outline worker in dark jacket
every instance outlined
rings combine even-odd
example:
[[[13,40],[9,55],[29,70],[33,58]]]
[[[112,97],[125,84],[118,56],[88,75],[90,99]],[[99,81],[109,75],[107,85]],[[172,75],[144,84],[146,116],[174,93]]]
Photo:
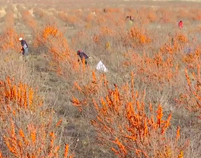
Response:
[[[23,55],[28,55],[28,45],[26,41],[22,39],[24,38],[20,37],[19,40],[21,43],[21,50]]]
[[[85,62],[86,65],[87,63],[87,59],[89,58],[85,53],[80,50],[79,51],[78,49],[77,54],[83,63],[83,59]],[[79,58],[78,61],[80,61]]]

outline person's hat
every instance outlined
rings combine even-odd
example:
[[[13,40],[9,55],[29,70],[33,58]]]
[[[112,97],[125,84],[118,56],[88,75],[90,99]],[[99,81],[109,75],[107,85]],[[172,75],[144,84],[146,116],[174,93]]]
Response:
[[[20,41],[24,38],[20,37],[19,40]]]
[[[77,53],[78,54],[82,51],[80,50],[78,50]]]

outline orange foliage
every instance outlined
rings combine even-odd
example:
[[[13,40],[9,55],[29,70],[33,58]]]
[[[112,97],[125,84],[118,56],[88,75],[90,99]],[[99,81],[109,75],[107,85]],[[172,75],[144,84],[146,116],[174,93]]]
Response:
[[[175,157],[179,155],[182,148],[177,144],[179,137],[179,131],[178,129],[177,134],[173,139],[175,140],[173,141],[166,136],[170,124],[172,113],[165,120],[163,117],[163,109],[160,104],[155,115],[152,105],[150,103],[149,110],[144,101],[145,93],[141,94],[134,90],[134,78],[131,79],[131,86],[126,84],[120,88],[115,85],[114,89],[109,88],[108,82],[105,79],[102,88],[106,91],[104,92],[105,96],[103,97],[99,96],[99,100],[97,99],[99,92],[95,91],[95,93],[92,91],[96,89],[95,87],[99,85],[98,82],[102,83],[103,80],[98,81],[94,73],[93,76],[93,80],[90,84],[95,83],[92,89],[88,89],[89,84],[87,87],[83,86],[80,88],[85,97],[84,96],[86,104],[93,103],[96,113],[96,119],[92,119],[92,124],[95,128],[98,134],[98,138],[100,142],[104,145],[111,146],[111,150],[119,157],[130,157],[135,155],[138,157],[167,157],[168,154],[167,147],[171,153],[171,157]],[[82,100],[76,99],[80,109],[84,109],[84,105]],[[170,145],[169,143],[170,139],[172,141]]]
[[[0,116],[1,120],[7,125],[3,125],[4,129],[3,128],[4,132],[3,136],[7,149],[10,153],[12,155],[16,157],[32,158],[43,157],[53,158],[54,157],[59,157],[59,153],[60,145],[56,145],[56,136],[55,132],[50,129],[61,126],[62,120],[59,120],[52,128],[52,113],[47,111],[50,109],[39,109],[43,105],[42,100],[35,92],[31,87],[25,84],[21,83],[17,83],[11,78],[7,77],[6,81],[0,81],[0,102],[1,106],[0,111]],[[27,117],[31,116],[35,118],[39,119],[39,121],[34,123],[32,120],[27,120],[24,122],[17,121],[19,117],[21,117],[22,113]],[[67,147],[61,157],[68,158],[68,150]],[[44,118],[50,121],[43,122]],[[70,155],[69,158],[73,158]]]
[[[200,56],[201,48],[199,47],[196,48],[196,49],[190,52],[185,54],[184,56],[183,54],[182,61],[188,65],[190,67],[194,67],[192,68],[196,69],[196,65],[198,64],[200,60]]]
[[[76,53],[75,53],[69,48],[67,40],[64,36],[62,32],[60,32],[56,26],[46,25],[38,34],[35,41],[35,45],[36,47],[41,46],[46,46],[47,48],[48,53],[51,55],[47,56],[50,60],[50,64],[51,68],[59,74],[62,75],[65,70],[64,69],[65,67],[69,67],[69,69],[78,70],[79,66],[79,64],[76,59]]]
[[[15,31],[14,26],[14,15],[13,11],[14,13],[12,6],[11,6],[7,8],[7,11],[5,17],[5,25],[4,29],[5,28],[0,36],[0,49],[2,52],[10,50],[13,50],[17,52],[20,52],[21,46],[20,47],[19,37],[23,35],[20,35]]]
[[[200,64],[197,64],[197,73],[190,73],[186,68],[185,73],[185,74],[187,82],[188,87],[187,88],[187,92],[185,93],[180,94],[180,96],[177,100],[180,104],[184,105],[189,111],[195,114],[195,116],[201,119],[201,88],[200,90],[201,86],[200,69]]]
[[[16,52],[20,52],[21,46],[19,40],[20,35],[18,35],[14,29],[7,29],[9,30],[5,30],[5,31],[0,37],[0,49],[3,51],[11,50],[15,50]]]
[[[89,102],[92,101],[92,97],[99,96],[100,92],[101,94],[103,90],[104,92],[104,90],[103,86],[107,86],[106,81],[107,83],[105,76],[106,75],[102,75],[98,81],[96,78],[95,72],[93,72],[93,80],[89,83],[85,85],[80,86],[76,81],[73,88],[76,92],[78,90],[83,96],[83,98],[79,98],[79,99],[75,97],[72,98],[71,102],[72,102],[74,106],[78,107],[81,112],[83,108],[83,106],[85,106],[89,105]]]
[[[188,42],[188,39],[185,35],[181,34],[177,34],[175,38],[176,38],[176,40],[180,41],[178,42],[183,42],[184,43]]]
[[[176,82],[174,82],[179,73],[178,68],[178,64],[177,66],[174,62],[174,56],[160,53],[156,53],[153,57],[150,57],[144,53],[142,56],[132,52],[129,52],[125,54],[126,61],[122,63],[124,64],[123,65],[127,67],[130,66],[134,66],[136,70],[136,73],[144,83],[150,83],[156,85],[161,84],[159,85],[163,85],[166,83],[170,83],[174,84]]]
[[[165,54],[168,54],[166,53],[173,55],[171,54],[175,54],[179,53],[179,51],[183,50],[185,45],[188,41],[188,38],[186,37],[187,36],[180,33],[177,33],[169,42],[164,44],[161,48],[160,51]]]
[[[56,140],[56,136],[54,132],[47,133],[46,130],[47,126],[45,125],[35,125],[31,124],[27,125],[27,126],[26,130],[20,129],[18,128],[13,120],[10,120],[10,128],[8,128],[7,133],[4,137],[5,144],[6,144],[9,151],[16,157],[21,157],[28,158],[33,157],[31,158],[45,157],[49,158],[58,157],[59,153],[60,146],[56,145],[55,138]],[[68,154],[68,145],[66,145],[64,152],[64,158],[67,158]],[[72,158],[72,156],[69,156],[69,158]]]
[[[37,40],[36,38],[36,43],[40,45],[46,45],[49,49],[50,53],[53,55],[55,60],[63,60],[67,58],[68,60],[69,56],[70,50],[68,46],[66,38],[63,35],[58,29],[57,27],[48,25],[41,31],[43,32],[39,33]],[[38,46],[37,44],[36,46]]]
[[[129,37],[132,41],[133,46],[135,47],[139,45],[144,45],[150,43],[151,41],[150,37],[145,33],[145,31],[140,29],[136,27],[132,27],[129,32]]]
[[[61,32],[59,32],[57,28],[54,26],[46,26],[43,31],[42,33],[42,37],[44,40],[45,42],[47,40],[49,36],[56,37],[61,37],[62,36]]]
[[[70,156],[68,157],[69,145],[66,144],[65,147],[64,158],[68,158],[66,157],[70,158],[73,158],[73,156]]]
[[[33,89],[27,85],[25,84],[19,83],[15,83],[14,80],[13,80],[8,77],[7,77],[6,81],[1,81],[0,92],[0,102],[2,102],[6,104],[4,105],[8,105],[12,103],[16,103],[17,107],[16,108],[20,107],[21,108],[32,110],[36,110],[37,107],[42,105],[42,100],[39,99],[39,97],[37,97]],[[37,100],[34,100],[35,99]]]

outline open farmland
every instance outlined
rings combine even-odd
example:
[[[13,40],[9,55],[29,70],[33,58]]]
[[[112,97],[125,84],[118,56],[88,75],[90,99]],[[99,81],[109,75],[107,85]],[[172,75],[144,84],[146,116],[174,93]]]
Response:
[[[25,0],[6,1],[0,0],[0,51],[1,55],[0,62],[0,158],[112,158],[120,157],[125,158],[201,158],[201,152],[201,45],[201,3],[193,2],[145,2],[113,0],[107,1],[85,1],[78,0],[65,2],[64,0],[55,1],[47,0],[29,2]],[[20,37],[26,40],[29,46],[29,54],[26,58],[21,53]],[[87,65],[78,61],[77,50],[82,50],[90,57]],[[101,60],[108,70],[108,72],[97,71],[96,65]],[[184,28],[179,28],[178,23],[182,19]],[[133,20],[129,20],[126,16],[132,16]]]

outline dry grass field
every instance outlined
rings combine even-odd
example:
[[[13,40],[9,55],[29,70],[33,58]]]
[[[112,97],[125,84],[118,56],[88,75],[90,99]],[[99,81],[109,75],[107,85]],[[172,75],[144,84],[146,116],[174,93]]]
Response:
[[[201,158],[201,45],[201,3],[193,2],[166,2],[106,0],[95,1],[89,0],[85,1],[79,0],[46,0],[29,2],[25,0],[14,0],[6,1],[0,0],[0,51],[1,55],[0,62],[0,158],[114,158],[118,157],[125,158]],[[19,37],[23,37],[29,45],[29,55],[24,58],[20,52],[21,47]],[[78,61],[77,50],[82,50],[90,57],[87,65]],[[97,71],[96,66],[99,61],[102,61],[108,70],[108,72]],[[183,20],[183,28],[178,28],[179,20]],[[133,21],[125,18],[132,15]]]

